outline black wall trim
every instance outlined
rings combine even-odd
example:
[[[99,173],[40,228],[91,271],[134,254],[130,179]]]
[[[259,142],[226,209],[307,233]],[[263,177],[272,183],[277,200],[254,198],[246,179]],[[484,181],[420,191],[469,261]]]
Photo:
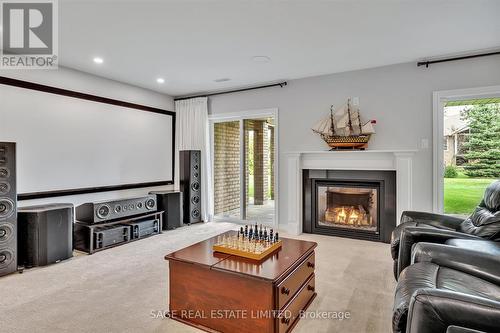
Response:
[[[131,108],[143,111],[151,112],[168,115],[175,117],[175,112],[152,107],[142,105],[118,100],[70,90],[49,86],[31,82],[0,76],[0,84],[8,85],[33,90],[49,93],[70,97],[102,103]]]
[[[74,98],[124,107],[147,112],[151,112],[161,114],[172,117],[172,180],[168,180],[155,182],[149,182],[129,184],[94,187],[36,192],[18,194],[18,200],[26,200],[73,195],[122,190],[147,187],[170,185],[174,184],[175,162],[175,147],[176,125],[176,113],[172,111],[142,105],[118,100],[89,94],[60,88],[40,84],[11,78],[0,76],[0,84],[54,94]]]
[[[53,197],[68,196],[85,194],[92,193],[115,191],[131,189],[138,188],[153,187],[158,186],[171,185],[175,182],[171,181],[159,181],[157,182],[138,183],[132,184],[116,185],[96,187],[81,188],[73,189],[61,190],[38,192],[34,192],[28,193],[18,194],[18,200],[28,200],[46,198]]]

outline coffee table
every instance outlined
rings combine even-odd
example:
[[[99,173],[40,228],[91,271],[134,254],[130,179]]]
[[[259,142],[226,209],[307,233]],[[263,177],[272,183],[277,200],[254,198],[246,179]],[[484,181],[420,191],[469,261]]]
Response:
[[[209,332],[274,332],[278,333],[290,332],[299,320],[301,312],[309,306],[316,296],[315,285],[315,242],[284,238],[281,249],[260,261],[238,257],[233,255],[214,253],[211,248],[216,242],[216,236],[166,255],[165,259],[169,261],[169,315],[173,319]],[[226,237],[236,233],[236,230],[225,233]]]

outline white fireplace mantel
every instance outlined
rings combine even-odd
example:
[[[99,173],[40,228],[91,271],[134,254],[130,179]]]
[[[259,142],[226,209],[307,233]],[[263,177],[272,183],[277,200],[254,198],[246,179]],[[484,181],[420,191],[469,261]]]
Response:
[[[337,170],[392,170],[396,171],[396,200],[397,204],[396,211],[398,218],[403,210],[411,210],[412,206],[413,180],[412,171],[413,157],[417,150],[366,150],[362,151],[300,151],[284,153],[287,163],[287,184],[288,188],[285,194],[287,197],[287,224],[286,229],[293,234],[302,234],[302,169]]]

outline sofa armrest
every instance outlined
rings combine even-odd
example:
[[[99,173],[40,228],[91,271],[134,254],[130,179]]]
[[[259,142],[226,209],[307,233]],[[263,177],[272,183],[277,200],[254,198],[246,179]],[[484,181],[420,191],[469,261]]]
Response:
[[[447,328],[446,333],[486,333],[488,332],[480,331],[476,330],[462,327],[453,325]]]
[[[468,274],[475,276],[487,281],[500,285],[500,258],[490,253],[486,253],[457,247],[448,245],[421,242],[414,247],[412,255],[412,263],[419,262],[431,262],[441,266],[461,271]]]
[[[480,297],[445,290],[424,288],[426,289],[419,289],[414,293],[410,302],[406,333],[418,333],[422,332],[431,333],[445,333],[449,326],[458,326],[465,329],[475,330],[487,332],[497,332],[500,315],[500,302]]]
[[[467,239],[481,239],[480,237],[459,232],[447,230],[431,228],[411,227],[403,228],[400,238],[398,257],[398,276],[404,268],[411,264],[411,254],[414,244],[421,242],[444,243],[446,240],[454,238]]]
[[[457,230],[458,226],[466,219],[447,215],[416,211],[404,211],[401,216],[401,223],[407,222],[411,222],[425,223],[440,228],[453,230]]]

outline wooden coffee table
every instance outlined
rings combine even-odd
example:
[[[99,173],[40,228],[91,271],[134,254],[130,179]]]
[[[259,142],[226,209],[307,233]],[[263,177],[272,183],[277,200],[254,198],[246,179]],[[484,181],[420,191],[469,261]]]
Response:
[[[209,332],[272,332],[281,333],[291,331],[300,318],[300,313],[307,308],[316,296],[315,287],[315,258],[314,250],[318,244],[314,242],[283,238],[282,249],[259,262],[227,254],[213,253],[212,245],[216,243],[217,236],[164,256],[169,262],[169,284],[170,304],[169,309],[171,318]],[[229,231],[226,236],[237,232]]]

